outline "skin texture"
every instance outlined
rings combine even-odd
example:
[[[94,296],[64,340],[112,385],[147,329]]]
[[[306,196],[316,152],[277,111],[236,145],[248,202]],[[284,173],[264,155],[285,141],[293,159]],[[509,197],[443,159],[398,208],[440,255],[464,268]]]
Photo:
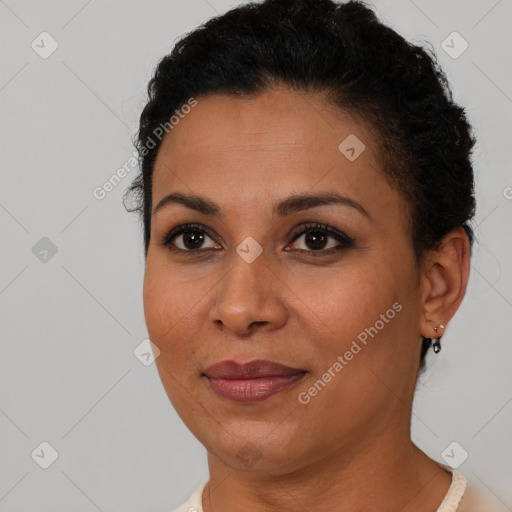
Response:
[[[153,206],[171,192],[203,195],[220,206],[222,217],[203,214],[178,204],[169,204],[153,214],[144,285],[144,310],[150,338],[160,351],[156,364],[167,395],[185,424],[208,450],[210,481],[203,495],[204,512],[316,510],[357,511],[369,510],[413,512],[436,510],[450,486],[452,476],[410,442],[411,410],[419,363],[420,336],[435,337],[434,326],[447,325],[464,297],[469,271],[469,244],[462,228],[449,233],[438,251],[430,253],[420,264],[414,259],[406,202],[380,171],[377,136],[368,124],[330,107],[321,96],[275,87],[256,97],[242,98],[220,95],[197,98],[198,104],[165,138],[157,156],[153,180]],[[236,404],[214,393],[202,373],[209,365],[226,359],[244,363],[256,359],[267,359],[308,372],[300,383],[260,403]],[[360,333],[374,324],[396,303],[403,306],[308,404],[299,403],[298,394],[309,389],[349,348]],[[292,194],[336,191],[362,204],[368,217],[353,207],[334,204],[319,206],[278,218],[271,217],[274,203]],[[178,254],[159,244],[170,229],[185,223],[201,223],[215,236],[205,236],[202,255]],[[354,238],[354,245],[324,256],[318,253],[340,244],[329,236],[323,248],[315,250],[303,235],[293,241],[293,234],[306,223],[324,223]],[[356,134],[367,148],[355,161],[349,161],[337,148],[349,134]],[[264,250],[253,263],[247,263],[235,250],[250,235]],[[183,235],[178,235],[173,244],[187,251]]]

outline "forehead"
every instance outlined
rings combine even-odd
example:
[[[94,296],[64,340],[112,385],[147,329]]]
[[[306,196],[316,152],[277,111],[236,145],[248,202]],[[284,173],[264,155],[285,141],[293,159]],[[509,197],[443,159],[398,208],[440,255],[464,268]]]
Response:
[[[358,196],[361,201],[372,201],[372,196],[378,195],[383,204],[389,194],[394,194],[384,177],[380,166],[376,134],[371,125],[332,107],[320,96],[295,91],[285,88],[275,88],[257,96],[241,98],[227,95],[213,95],[197,98],[197,105],[184,115],[163,140],[155,164],[153,178],[153,206],[169,192],[178,191],[185,193],[195,192],[218,198],[218,203],[248,205],[298,192],[310,191],[316,188],[336,190],[344,194]]]

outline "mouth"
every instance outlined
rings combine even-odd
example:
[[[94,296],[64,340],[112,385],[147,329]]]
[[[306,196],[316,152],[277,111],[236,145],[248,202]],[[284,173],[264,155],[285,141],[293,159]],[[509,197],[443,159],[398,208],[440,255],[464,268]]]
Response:
[[[282,365],[275,362],[264,360],[256,360],[245,364],[240,364],[233,361],[222,361],[209,367],[204,371],[203,375],[207,380],[212,390],[219,395],[229,400],[244,403],[260,402],[288,389],[303,378],[308,371]]]

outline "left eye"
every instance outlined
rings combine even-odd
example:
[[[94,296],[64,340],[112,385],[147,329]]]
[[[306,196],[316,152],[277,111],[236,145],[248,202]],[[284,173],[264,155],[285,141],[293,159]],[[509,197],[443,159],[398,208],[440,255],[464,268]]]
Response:
[[[339,250],[349,248],[353,246],[353,239],[341,232],[323,224],[316,224],[312,226],[307,226],[294,235],[293,242],[303,237],[304,237],[304,243],[307,247],[304,249],[299,249],[310,253],[313,252],[331,252],[330,249]],[[329,244],[328,239],[339,242]]]

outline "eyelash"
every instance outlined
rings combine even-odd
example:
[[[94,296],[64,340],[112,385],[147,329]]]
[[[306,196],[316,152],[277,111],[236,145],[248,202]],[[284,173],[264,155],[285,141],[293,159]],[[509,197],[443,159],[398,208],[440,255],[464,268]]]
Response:
[[[302,236],[311,232],[326,234],[340,243],[340,245],[324,250],[320,249],[316,251],[310,250],[310,251],[298,249],[298,251],[315,257],[330,254],[345,249],[351,249],[354,245],[354,240],[344,233],[324,224],[317,223],[305,225],[299,230],[292,235],[291,244]],[[190,253],[190,256],[196,256],[204,253],[219,250],[217,249],[209,249],[185,250],[175,247],[172,243],[173,239],[182,234],[189,232],[198,232],[205,234],[213,240],[215,240],[215,238],[206,227],[200,224],[185,224],[172,229],[166,234],[165,234],[159,244],[161,246],[166,246],[174,252],[182,254]]]

